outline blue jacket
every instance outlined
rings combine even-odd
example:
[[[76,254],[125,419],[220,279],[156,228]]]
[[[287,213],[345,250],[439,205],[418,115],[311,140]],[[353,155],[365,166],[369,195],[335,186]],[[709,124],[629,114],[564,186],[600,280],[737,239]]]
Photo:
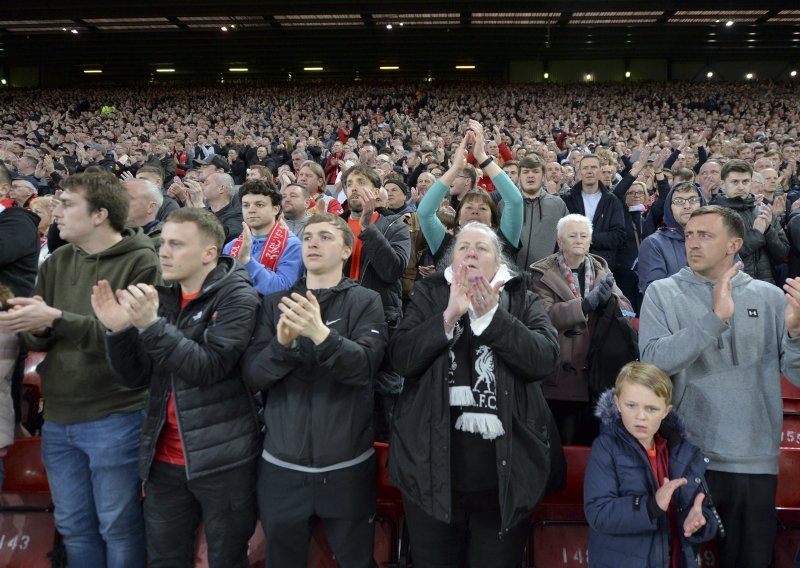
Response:
[[[250,253],[251,257],[245,266],[253,282],[253,286],[262,297],[278,292],[290,289],[297,280],[303,275],[304,267],[302,257],[302,243],[293,233],[290,234],[275,271],[269,270],[259,262],[267,237],[253,237]],[[224,245],[223,254],[229,255],[234,244],[235,239]]]
[[[663,226],[654,233],[643,240],[640,245],[638,266],[639,290],[644,294],[648,286],[654,281],[666,278],[676,273],[687,265],[684,233],[681,227],[674,217],[671,207],[673,189],[666,196],[663,219]],[[701,191],[697,189],[701,202],[701,206],[706,205],[705,199]]]
[[[602,422],[600,436],[594,441],[587,465],[584,483],[584,509],[589,526],[589,555],[592,567],[669,568],[670,533],[668,528],[669,518],[667,514],[652,515],[660,511],[654,498],[658,486],[646,453],[638,441],[625,430],[613,399],[614,393],[612,388],[602,395],[598,403],[596,413]],[[672,412],[663,420],[659,433],[668,441],[670,479],[685,477],[688,483],[675,491],[673,498],[681,540],[681,567],[696,567],[691,544],[710,540],[717,532],[719,524],[717,515],[708,498],[704,501],[705,526],[689,538],[683,537],[682,524],[699,491],[708,495],[703,475],[709,462],[699,449],[684,439],[683,422]]]

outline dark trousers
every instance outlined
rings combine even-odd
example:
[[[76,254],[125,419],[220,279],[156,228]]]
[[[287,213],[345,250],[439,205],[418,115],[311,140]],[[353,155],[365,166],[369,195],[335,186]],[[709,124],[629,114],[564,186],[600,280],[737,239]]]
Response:
[[[152,568],[165,567],[193,567],[196,531],[200,521],[204,521],[210,567],[248,567],[248,542],[254,531],[256,520],[256,460],[252,464],[187,481],[184,466],[154,461],[145,488],[144,512],[149,564]]]
[[[414,568],[460,568],[465,565],[474,568],[511,568],[519,566],[524,560],[524,549],[530,530],[530,522],[524,521],[500,536],[501,522],[497,489],[478,493],[453,493],[451,523],[442,522],[429,515],[409,500],[404,503],[410,537]]]
[[[283,468],[261,460],[258,489],[260,516],[266,539],[266,567],[302,568],[308,564],[309,545],[314,523],[320,521],[337,562],[343,568],[372,568],[376,565],[373,558],[376,470],[376,460],[374,456],[366,461],[351,467],[324,473],[306,473]]]
[[[590,446],[599,433],[600,421],[593,415],[593,405],[589,402],[553,400],[546,400],[549,406],[558,430],[563,445],[579,445]]]
[[[711,495],[725,529],[725,536],[720,542],[721,568],[761,568],[769,566],[772,560],[772,552],[777,529],[777,522],[775,512],[775,503],[777,484],[777,475],[738,474],[708,470],[705,475]]]

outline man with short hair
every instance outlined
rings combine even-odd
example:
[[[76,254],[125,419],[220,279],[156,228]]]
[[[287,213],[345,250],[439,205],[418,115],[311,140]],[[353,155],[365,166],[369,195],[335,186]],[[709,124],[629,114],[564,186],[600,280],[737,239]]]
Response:
[[[301,275],[303,270],[300,241],[279,218],[282,197],[278,191],[259,181],[249,181],[242,185],[239,191],[243,221],[241,235],[224,246],[223,253],[238,259],[245,266],[256,290],[263,296],[290,288]]]
[[[686,250],[683,230],[692,212],[706,204],[701,190],[691,182],[684,182],[675,185],[667,195],[662,227],[644,239],[640,245],[637,265],[639,290],[643,295],[651,283],[668,277],[676,273],[686,266]]]
[[[36,188],[29,178],[18,176],[12,176],[11,188],[9,192],[9,196],[13,201],[14,206],[18,207],[29,208],[29,205],[32,200],[37,197]]]
[[[164,179],[162,170],[157,167],[147,165],[140,167],[136,174],[136,179],[144,179],[149,181],[158,188],[162,193],[162,199],[156,216],[161,222],[173,211],[180,208],[180,204],[172,197],[168,193],[163,191]]]
[[[225,230],[225,237],[226,243],[234,239],[242,233],[242,218],[241,209],[232,203],[235,188],[232,177],[225,173],[213,173],[201,181],[203,201],[204,206],[212,211],[222,223]],[[189,181],[187,185],[198,183]]]
[[[251,387],[264,392],[266,426],[258,486],[258,498],[261,521],[267,541],[266,562],[268,566],[305,566],[308,562],[308,547],[315,518],[320,520],[337,561],[343,566],[374,567],[373,553],[375,500],[375,459],[373,447],[372,404],[374,381],[388,340],[383,310],[378,294],[341,275],[356,242],[346,221],[326,213],[310,217],[303,232],[303,259],[308,273],[288,291],[266,297],[260,310],[252,342],[243,360],[244,378]]]
[[[356,238],[351,255],[345,266],[346,275],[368,288],[377,291],[381,296],[387,320],[391,325],[398,323],[402,313],[402,289],[400,280],[408,265],[410,253],[410,239],[407,226],[400,217],[386,217],[377,210],[376,198],[380,180],[374,170],[360,163],[346,171],[341,180],[347,195],[349,210],[341,216],[346,220]]]
[[[570,191],[562,196],[570,213],[584,215],[592,222],[593,231],[590,252],[604,258],[612,270],[617,265],[616,258],[618,250],[622,248],[625,242],[626,232],[623,206],[619,199],[606,188],[599,180],[601,159],[594,154],[584,156],[580,161],[581,181],[575,184]]]
[[[128,216],[129,196],[112,173],[94,172],[70,176],[61,182],[63,190],[53,214],[62,238],[71,243],[59,248],[42,264],[33,297],[10,300],[15,309],[0,313],[0,331],[20,332],[23,344],[31,351],[48,352],[38,369],[47,403],[47,416],[42,431],[42,455],[55,508],[55,524],[64,541],[70,566],[145,566],[145,541],[140,499],[141,486],[136,467],[146,388],[127,389],[115,383],[105,357],[104,327],[92,313],[90,303],[91,289],[99,277],[109,281],[116,290],[140,283],[155,284],[160,281],[158,261],[150,239],[138,230],[124,228]]]
[[[282,213],[283,219],[292,231],[297,237],[301,236],[305,222],[311,215],[309,208],[311,200],[309,192],[305,186],[295,183],[290,183],[281,190],[282,200]]]
[[[559,220],[568,214],[567,207],[563,199],[543,191],[544,169],[544,164],[538,156],[533,155],[522,158],[519,162],[519,179],[518,184],[523,200],[523,224],[520,236],[520,247],[516,260],[516,265],[525,270],[534,263],[554,253],[556,249],[556,226]]]
[[[796,385],[800,385],[800,279],[788,279],[784,288],[787,297],[776,287],[753,279],[742,271],[735,259],[744,242],[745,228],[739,215],[731,209],[711,205],[694,211],[684,228],[688,266],[668,278],[653,282],[647,290],[642,307],[639,341],[642,361],[654,364],[671,376],[674,385],[673,404],[687,426],[687,438],[704,452],[709,463],[705,478],[727,535],[720,542],[722,568],[769,566],[776,532],[775,502],[782,417],[781,372]]]
[[[519,185],[520,167],[520,161],[516,160],[508,160],[503,164],[502,169],[508,176],[515,185]]]
[[[698,174],[698,181],[702,188],[706,202],[710,203],[719,190],[721,182],[721,172],[722,166],[720,162],[712,159],[705,162],[700,168]]]
[[[152,566],[186,566],[193,565],[196,533],[201,520],[204,524],[210,566],[246,566],[249,539],[255,527],[256,515],[253,493],[259,447],[259,425],[252,399],[241,378],[239,361],[250,341],[258,302],[245,271],[231,257],[219,256],[225,234],[219,220],[206,209],[185,208],[172,213],[164,225],[160,255],[163,274],[173,285],[158,288],[142,283],[113,291],[107,280],[100,280],[92,293],[92,307],[110,333],[104,338],[115,379],[130,388],[150,388],[139,454],[139,474],[145,483],[144,514],[147,537],[148,560]]]
[[[775,284],[772,266],[783,261],[789,253],[789,244],[785,233],[777,221],[777,217],[769,204],[755,205],[755,198],[750,192],[753,169],[749,163],[741,160],[729,160],[722,169],[721,174],[723,194],[717,195],[712,203],[734,210],[741,218],[745,227],[744,241],[740,253],[741,259],[744,264],[743,271],[754,278]]]
[[[137,178],[122,182],[130,198],[130,202],[127,226],[132,227],[140,227],[143,231],[153,242],[154,247],[157,253],[160,246],[163,223],[157,219],[157,214],[163,201],[163,195],[158,187],[149,180],[142,178]]]

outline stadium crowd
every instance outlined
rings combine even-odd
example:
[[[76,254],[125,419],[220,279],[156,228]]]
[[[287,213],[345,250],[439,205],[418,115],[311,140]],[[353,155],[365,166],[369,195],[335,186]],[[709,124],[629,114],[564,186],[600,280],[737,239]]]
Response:
[[[531,515],[543,497],[564,484],[563,445],[593,445],[586,480],[586,516],[590,526],[590,553],[598,566],[693,566],[692,546],[720,535],[723,566],[768,566],[776,533],[774,510],[782,414],[780,375],[800,385],[800,102],[791,83],[669,83],[665,84],[494,86],[475,83],[316,84],[183,86],[81,90],[6,90],[0,96],[0,344],[3,405],[0,449],[27,433],[20,422],[19,390],[27,352],[46,352],[39,371],[44,395],[43,457],[70,566],[191,566],[197,525],[203,520],[211,566],[247,566],[247,542],[259,518],[267,538],[267,566],[305,566],[313,521],[319,519],[341,566],[372,566],[376,440],[389,441],[391,480],[403,494],[416,566],[516,566],[523,556]]]

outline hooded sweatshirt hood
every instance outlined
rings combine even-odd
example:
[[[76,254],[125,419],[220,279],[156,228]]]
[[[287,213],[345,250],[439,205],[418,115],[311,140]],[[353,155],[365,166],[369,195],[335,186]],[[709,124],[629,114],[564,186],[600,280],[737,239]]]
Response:
[[[683,229],[674,217],[671,205],[673,194],[675,190],[675,185],[667,194],[664,207],[663,222],[663,226],[660,230],[666,237],[680,240],[684,240]],[[700,199],[700,205],[703,206],[707,205],[704,195],[697,185],[692,184]]]
[[[621,422],[621,415],[614,399],[616,392],[614,388],[608,388],[599,398],[594,411],[595,416],[601,421],[602,427],[606,428]],[[665,438],[669,438],[666,434],[672,435],[677,434],[683,439],[686,434],[686,427],[683,421],[673,408],[662,421],[659,431]]]

